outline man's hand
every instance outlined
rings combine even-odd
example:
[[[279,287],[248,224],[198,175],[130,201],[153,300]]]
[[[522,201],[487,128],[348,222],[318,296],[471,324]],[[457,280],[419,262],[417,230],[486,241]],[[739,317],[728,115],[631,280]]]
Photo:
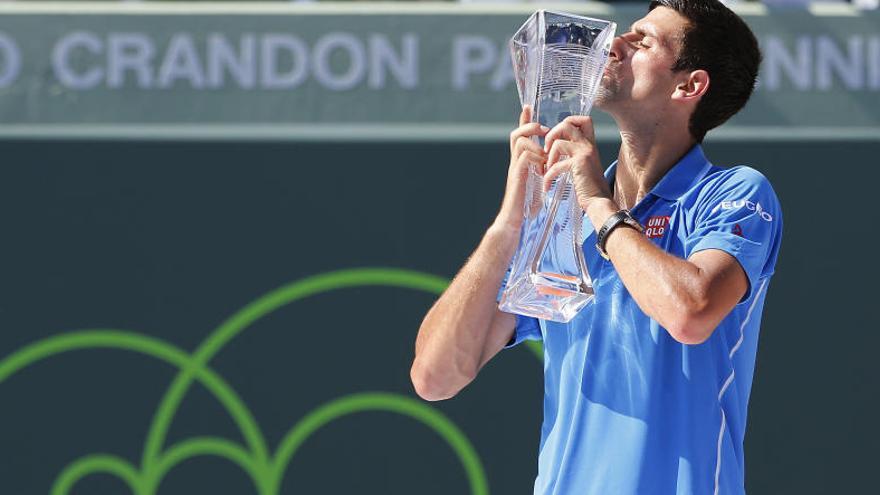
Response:
[[[588,211],[590,204],[598,199],[610,200],[612,196],[605,177],[598,150],[595,144],[595,135],[592,120],[589,116],[569,116],[557,125],[545,136],[545,150],[548,154],[544,183],[545,190],[549,189],[553,181],[561,174],[570,170],[572,174],[572,180],[579,204],[584,211]]]
[[[510,133],[510,162],[505,194],[501,209],[496,223],[519,231],[523,218],[525,188],[529,175],[530,166],[535,165],[536,173],[543,174],[546,161],[548,155],[541,146],[532,139],[533,136],[544,136],[550,129],[537,123],[531,122],[532,112],[531,107],[527,106],[522,109],[519,121],[519,127]]]

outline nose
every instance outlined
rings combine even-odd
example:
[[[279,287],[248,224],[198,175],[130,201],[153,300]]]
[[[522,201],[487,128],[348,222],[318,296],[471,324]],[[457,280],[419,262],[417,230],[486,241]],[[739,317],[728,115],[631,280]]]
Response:
[[[616,36],[612,41],[609,53],[609,59],[615,61],[620,62],[625,58],[626,48],[626,42],[622,36]]]

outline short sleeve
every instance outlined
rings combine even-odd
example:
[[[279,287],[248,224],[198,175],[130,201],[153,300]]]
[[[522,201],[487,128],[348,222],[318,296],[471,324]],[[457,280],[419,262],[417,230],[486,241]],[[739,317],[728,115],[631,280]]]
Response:
[[[540,341],[542,340],[542,336],[538,319],[532,317],[516,314],[516,324],[513,336],[509,342],[503,347],[506,349],[513,347],[527,340]]]
[[[773,274],[781,240],[782,226],[782,212],[778,199],[769,182],[762,174],[748,167],[737,167],[721,172],[719,177],[706,186],[705,192],[701,192],[696,209],[696,218],[692,229],[685,240],[685,258],[703,250],[718,249],[726,252],[737,260],[747,275],[750,287],[741,302],[750,299],[754,290],[759,286],[758,281]]]
[[[526,340],[542,340],[542,336],[539,322],[537,318],[516,314],[516,323],[513,336],[509,342],[503,347],[506,349],[513,347]],[[497,295],[496,302],[500,303],[504,291],[512,269],[509,267],[502,281],[499,291]]]

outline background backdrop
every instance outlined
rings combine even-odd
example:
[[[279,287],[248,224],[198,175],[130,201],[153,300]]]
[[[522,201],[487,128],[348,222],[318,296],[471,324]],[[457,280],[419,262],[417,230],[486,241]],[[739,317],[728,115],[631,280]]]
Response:
[[[0,494],[352,493],[529,494],[536,471],[542,388],[540,357],[525,345],[502,353],[456,399],[426,404],[413,393],[408,375],[417,328],[425,311],[475,246],[500,203],[507,162],[506,136],[516,119],[516,101],[502,44],[532,8],[439,6],[135,6],[66,4],[47,7],[0,5],[0,116],[2,261],[0,307]],[[776,12],[749,5],[743,12],[766,45],[762,88],[741,116],[709,137],[704,147],[714,164],[750,164],[768,175],[783,204],[787,231],[765,311],[747,438],[747,488],[750,493],[870,493],[878,436],[875,310],[870,304],[879,274],[870,208],[880,153],[880,16],[852,11]],[[589,5],[577,10],[629,24],[645,7]],[[601,154],[610,163],[618,146],[612,128],[599,128]]]

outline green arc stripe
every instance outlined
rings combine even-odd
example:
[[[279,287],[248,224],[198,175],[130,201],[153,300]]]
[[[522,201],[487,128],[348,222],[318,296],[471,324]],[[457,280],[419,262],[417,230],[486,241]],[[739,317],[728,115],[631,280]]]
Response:
[[[144,493],[155,493],[161,480],[173,467],[190,458],[206,455],[227,459],[238,466],[249,475],[258,493],[267,493],[267,470],[254,463],[249,453],[236,444],[225,439],[213,437],[198,437],[183,441],[169,448],[156,465],[156,469],[145,476],[148,485],[144,487]]]
[[[316,409],[301,420],[285,435],[276,452],[273,468],[273,478],[276,482],[272,493],[279,493],[285,470],[294,454],[305,441],[321,427],[341,417],[359,412],[372,411],[385,411],[405,415],[424,423],[436,432],[450,445],[465,469],[472,495],[488,495],[489,491],[488,484],[482,464],[475,450],[466,437],[453,423],[438,411],[420,402],[401,395],[377,392],[355,394],[337,399]]]
[[[181,369],[192,369],[190,356],[175,346],[159,339],[127,331],[108,329],[93,329],[73,332],[54,336],[32,343],[8,356],[0,362],[0,383],[31,364],[54,355],[79,349],[102,348],[113,348],[137,352],[159,359],[174,365]],[[263,452],[262,460],[268,458],[268,450],[261,432],[252,414],[236,392],[216,373],[204,366],[193,370],[195,376],[217,399],[227,410],[251,449],[255,454]]]
[[[448,284],[448,280],[436,276],[414,271],[389,268],[362,268],[325,273],[297,281],[275,290],[257,299],[233,315],[212,332],[194,352],[192,365],[178,374],[166,392],[154,416],[143,451],[142,467],[149,472],[158,458],[174,416],[194,377],[194,371],[202,367],[234,337],[257,320],[283,306],[303,298],[337,289],[366,286],[378,286],[408,288],[438,294],[442,292]],[[267,457],[261,456],[259,461],[266,461]]]
[[[258,492],[265,495],[276,495],[289,462],[302,443],[319,428],[344,415],[367,411],[388,411],[411,417],[432,428],[451,446],[466,470],[472,495],[488,495],[488,483],[478,455],[463,433],[447,418],[429,406],[407,397],[388,393],[363,393],[341,398],[316,409],[292,428],[280,443],[275,456],[270,460],[263,435],[246,405],[217,373],[207,367],[207,362],[232,339],[255,321],[285,305],[302,298],[340,288],[368,286],[401,287],[439,294],[446,288],[448,281],[432,275],[400,269],[367,268],[326,273],[291,283],[267,294],[237,312],[209,335],[192,356],[162,340],[127,331],[107,329],[86,330],[50,337],[31,344],[0,360],[0,383],[30,364],[56,354],[76,349],[110,347],[139,352],[176,365],[180,371],[160,403],[147,437],[140,473],[127,461],[111,455],[90,455],[73,462],[61,472],[52,489],[52,495],[63,495],[80,479],[94,473],[113,474],[124,480],[137,495],[153,495],[167,472],[180,462],[196,456],[211,455],[227,459],[240,467],[251,477]],[[199,380],[220,401],[240,429],[252,452],[224,438],[203,437],[186,440],[160,453],[173,416],[193,380]],[[541,359],[541,344],[529,342],[531,350]]]
[[[69,465],[61,474],[51,488],[50,495],[66,495],[75,483],[80,479],[90,474],[104,473],[112,474],[125,481],[134,494],[139,494],[140,478],[134,467],[127,461],[116,456],[103,454],[95,454],[83,458]]]

